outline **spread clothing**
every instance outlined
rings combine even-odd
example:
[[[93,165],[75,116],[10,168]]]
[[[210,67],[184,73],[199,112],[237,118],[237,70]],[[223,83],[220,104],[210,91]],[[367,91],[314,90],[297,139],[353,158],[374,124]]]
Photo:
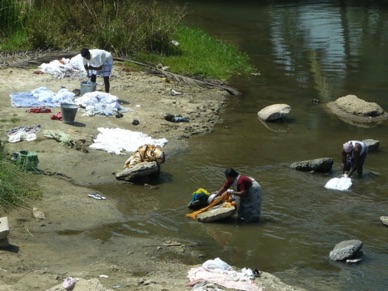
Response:
[[[231,185],[234,191],[239,192],[245,190],[247,194],[243,197],[239,196],[238,211],[238,217],[246,222],[255,222],[259,220],[260,216],[262,200],[262,189],[259,183],[253,178],[246,176],[239,175],[232,181],[227,181],[224,185],[224,189],[228,189]]]
[[[113,59],[112,55],[108,52],[104,50],[98,49],[91,49],[90,51],[90,56],[91,54],[90,61],[83,57],[83,64],[95,67],[103,67],[99,70],[90,70],[89,74],[92,75],[97,75],[105,77],[109,77],[110,76],[113,64]]]

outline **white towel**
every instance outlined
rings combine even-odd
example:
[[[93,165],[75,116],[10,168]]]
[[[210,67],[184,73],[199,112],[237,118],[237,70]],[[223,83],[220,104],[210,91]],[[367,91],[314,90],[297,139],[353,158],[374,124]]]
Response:
[[[328,189],[330,189],[344,191],[348,190],[351,187],[352,183],[351,179],[348,177],[342,177],[340,178],[333,178],[328,181],[325,185],[324,187]]]

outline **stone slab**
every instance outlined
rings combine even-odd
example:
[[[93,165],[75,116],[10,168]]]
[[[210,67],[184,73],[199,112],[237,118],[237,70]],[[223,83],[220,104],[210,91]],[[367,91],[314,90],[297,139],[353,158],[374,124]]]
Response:
[[[0,240],[2,240],[8,237],[9,233],[9,229],[8,218],[6,217],[1,217],[0,220]]]
[[[213,207],[204,212],[197,215],[197,220],[201,222],[205,222],[205,223],[218,221],[233,216],[236,212],[236,208],[234,207],[222,207],[222,204]]]

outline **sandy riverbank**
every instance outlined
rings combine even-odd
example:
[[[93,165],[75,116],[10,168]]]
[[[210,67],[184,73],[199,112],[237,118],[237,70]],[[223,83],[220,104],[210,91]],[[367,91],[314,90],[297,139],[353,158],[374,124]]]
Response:
[[[230,97],[227,92],[217,89],[209,89],[168,82],[157,76],[139,72],[124,71],[116,64],[111,81],[111,94],[119,97],[122,107],[129,109],[122,118],[96,116],[90,117],[77,113],[75,126],[51,119],[50,115],[58,112],[60,108],[53,108],[51,113],[28,113],[25,108],[13,108],[10,103],[9,92],[28,92],[42,86],[56,92],[63,86],[71,90],[80,88],[80,79],[54,79],[49,75],[33,74],[37,69],[0,68],[0,101],[2,140],[7,141],[5,131],[15,127],[39,124],[41,129],[36,140],[5,144],[7,152],[17,152],[21,150],[30,150],[38,153],[40,170],[57,174],[52,176],[40,175],[36,178],[43,194],[42,200],[34,202],[31,208],[14,210],[4,215],[8,217],[10,229],[9,241],[12,246],[0,250],[0,291],[11,290],[61,290],[63,280],[69,276],[82,279],[74,290],[189,290],[187,274],[191,267],[179,261],[178,256],[193,256],[209,260],[195,249],[195,242],[181,241],[166,237],[115,237],[105,241],[93,238],[92,231],[104,225],[125,222],[127,217],[117,209],[115,200],[107,200],[103,202],[88,198],[87,194],[93,189],[93,185],[109,183],[121,183],[111,174],[120,169],[129,155],[112,155],[103,151],[90,149],[86,152],[66,147],[54,140],[45,138],[42,132],[47,129],[63,131],[75,138],[90,141],[97,135],[99,127],[128,129],[145,133],[154,138],[166,138],[168,142],[164,149],[167,157],[185,150],[187,139],[196,134],[209,134],[216,123],[221,122],[219,114]],[[263,272],[262,277],[256,279],[257,284],[267,290],[297,290],[280,282],[277,278]],[[178,114],[191,118],[189,123],[172,123],[164,119],[165,113]],[[46,214],[45,220],[36,221],[31,214],[34,205]],[[183,95],[171,96],[171,89],[178,91]],[[132,125],[133,118],[140,120],[140,125]],[[169,260],[163,259],[165,253],[173,254]]]

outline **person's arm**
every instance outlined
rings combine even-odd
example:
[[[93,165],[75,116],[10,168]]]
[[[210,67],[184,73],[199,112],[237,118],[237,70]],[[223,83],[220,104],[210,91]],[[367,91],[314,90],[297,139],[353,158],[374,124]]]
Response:
[[[345,170],[346,158],[347,155],[345,151],[343,149],[341,152],[341,170],[342,174],[345,174]]]
[[[241,190],[243,191],[231,191],[230,194],[241,197],[245,197],[247,195],[247,191],[245,190]]]
[[[242,198],[247,196],[248,193],[247,190],[248,189],[252,186],[252,183],[250,179],[243,175],[237,183],[237,189],[239,189],[239,191],[230,191],[229,193],[236,196],[242,197]],[[248,179],[250,180],[247,180]]]
[[[224,193],[227,189],[224,185],[222,188],[215,192],[217,193],[216,196],[217,197]]]
[[[352,166],[348,174],[348,178],[349,177],[358,169],[360,160],[360,155],[362,148],[360,144],[358,143],[356,143],[354,149],[354,163],[353,161]]]
[[[89,77],[89,67],[86,63],[84,66],[84,67],[86,71],[86,76]]]
[[[96,67],[92,66],[88,66],[88,69],[91,70],[101,70],[102,68],[102,66]]]
[[[226,181],[222,187],[223,188],[221,188],[217,191],[215,192],[217,193],[216,196],[217,197],[223,194],[232,184],[232,182]]]

